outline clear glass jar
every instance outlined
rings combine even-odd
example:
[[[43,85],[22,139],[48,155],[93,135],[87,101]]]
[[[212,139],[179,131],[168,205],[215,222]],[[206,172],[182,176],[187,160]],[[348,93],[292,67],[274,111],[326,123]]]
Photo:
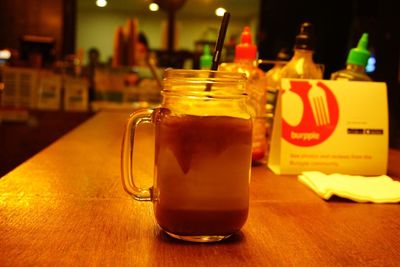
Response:
[[[160,108],[140,111],[133,114],[128,123],[124,139],[122,173],[125,190],[137,199],[153,201],[156,220],[160,227],[171,236],[188,241],[205,242],[222,240],[240,230],[247,218],[249,203],[249,187],[251,164],[252,124],[251,116],[247,111],[245,87],[246,80],[244,74],[203,70],[166,70],[164,77],[163,100]],[[153,187],[148,189],[135,186],[132,162],[133,138],[136,125],[142,122],[149,122],[155,124],[155,166]]]

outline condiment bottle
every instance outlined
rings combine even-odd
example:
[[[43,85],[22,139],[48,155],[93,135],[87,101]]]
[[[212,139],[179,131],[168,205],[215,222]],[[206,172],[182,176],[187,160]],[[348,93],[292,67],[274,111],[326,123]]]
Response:
[[[348,55],[346,63],[346,69],[340,70],[336,72],[331,75],[331,80],[343,80],[364,81],[369,81],[373,80],[365,73],[365,66],[367,65],[369,57],[370,57],[370,53],[367,48],[368,46],[368,33],[363,33],[358,43],[357,47],[351,49]]]
[[[209,70],[212,65],[212,56],[210,52],[210,49],[208,45],[204,45],[203,49],[203,53],[200,57],[200,69],[202,69]]]
[[[266,95],[264,73],[262,70],[257,67],[257,46],[252,43],[252,36],[249,27],[245,27],[241,35],[241,42],[235,47],[235,58],[234,62],[238,72],[242,72],[246,74],[247,78],[246,91],[249,96],[248,106],[254,119],[253,120],[252,156],[253,163],[260,161],[263,159],[267,150],[266,134],[265,115]]]
[[[317,64],[313,61],[313,40],[312,23],[306,22],[301,25],[300,32],[296,37],[295,41],[294,50],[294,55],[285,67],[281,70],[281,78],[288,78],[311,79],[323,79],[323,72],[321,66]]]

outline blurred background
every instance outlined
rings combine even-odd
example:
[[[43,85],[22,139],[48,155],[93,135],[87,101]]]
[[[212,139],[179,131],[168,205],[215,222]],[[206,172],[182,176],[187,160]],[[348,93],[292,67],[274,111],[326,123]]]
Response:
[[[183,68],[199,68],[199,58],[205,45],[213,46],[217,38],[221,17],[225,9],[232,14],[225,42],[225,48],[222,60],[228,62],[232,60],[231,51],[240,40],[240,34],[245,26],[250,26],[254,42],[258,45],[258,59],[275,60],[279,51],[284,51],[291,57],[295,37],[302,22],[309,21],[313,23],[315,31],[315,61],[325,67],[324,78],[329,79],[331,73],[344,68],[348,51],[355,45],[363,32],[369,32],[369,46],[373,59],[367,70],[369,75],[373,80],[386,82],[388,89],[388,98],[390,121],[390,146],[400,148],[400,19],[397,0],[345,0],[328,1],[306,0],[300,1],[276,0],[109,0],[0,0],[0,65],[30,68],[53,69],[62,69],[63,74],[69,71],[76,76],[88,75],[90,84],[90,64],[107,68],[126,66],[132,64],[116,60],[118,56],[124,56],[118,45],[124,32],[131,30],[140,38],[134,42],[144,44],[159,69],[168,67]],[[25,132],[14,125],[10,126],[0,122],[0,148],[4,151],[15,151],[4,153],[0,158],[4,162],[13,162],[0,169],[7,170],[16,162],[15,158],[24,159],[90,116],[87,108],[83,114],[71,113],[39,113],[33,120],[29,118],[30,130]],[[15,148],[28,146],[19,142],[12,145],[8,144],[18,130],[27,136],[32,134],[32,127],[46,122],[52,127],[51,121],[60,121],[60,115],[66,123],[54,130],[52,136],[48,133],[37,133],[36,146],[28,151]],[[90,51],[97,57],[94,63],[90,61]],[[140,65],[140,56],[136,56],[136,60],[133,65]],[[89,101],[99,96],[91,96],[89,91]],[[124,69],[128,73],[132,73],[132,69]],[[126,83],[136,81],[134,77]],[[109,94],[110,99],[116,96]],[[40,131],[38,125],[36,131]]]

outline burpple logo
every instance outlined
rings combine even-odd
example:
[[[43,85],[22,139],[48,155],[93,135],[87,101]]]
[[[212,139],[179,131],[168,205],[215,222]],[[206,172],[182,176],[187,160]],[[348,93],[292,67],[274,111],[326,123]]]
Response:
[[[315,84],[308,81],[290,81],[290,89],[286,90],[282,93],[282,135],[285,140],[290,143],[297,146],[305,146],[305,147],[317,145],[328,139],[334,131],[337,125],[339,117],[339,108],[336,98],[330,89],[322,81],[316,81]]]

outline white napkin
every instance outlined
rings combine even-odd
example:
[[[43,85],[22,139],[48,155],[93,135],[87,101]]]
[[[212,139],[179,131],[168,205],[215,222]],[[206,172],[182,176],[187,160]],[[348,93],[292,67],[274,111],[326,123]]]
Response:
[[[327,175],[321,172],[311,171],[309,172],[303,172],[298,178],[298,180],[310,188],[322,198],[328,200],[332,195],[336,195],[340,197],[350,199],[357,202],[390,203],[395,203],[400,202],[400,182],[392,180],[391,178],[385,175],[372,177],[346,175],[340,174],[333,174]]]

